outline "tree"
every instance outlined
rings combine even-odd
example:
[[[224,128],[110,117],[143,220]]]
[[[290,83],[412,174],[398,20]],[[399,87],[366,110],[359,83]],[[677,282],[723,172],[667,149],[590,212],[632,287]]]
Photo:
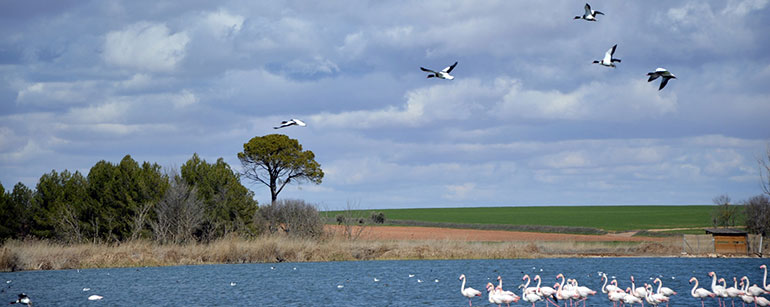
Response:
[[[770,144],[768,144],[765,157],[758,159],[759,166],[760,170],[761,186],[765,194],[770,195]]]
[[[298,141],[281,134],[272,134],[264,136],[252,138],[249,142],[245,143],[243,152],[238,153],[238,157],[242,164],[244,176],[253,181],[261,183],[269,187],[271,192],[271,202],[275,202],[278,195],[287,184],[293,181],[300,183],[308,181],[316,184],[320,184],[324,175],[319,163],[314,160],[315,156],[311,150],[304,151]]]
[[[721,195],[714,198],[713,201],[717,206],[712,213],[712,220],[714,227],[728,227],[736,225],[736,220],[738,216],[738,207],[730,205],[730,197],[726,195]]]
[[[770,232],[770,199],[765,195],[757,195],[744,202],[745,222],[746,228],[748,232],[758,234],[765,236]]]
[[[198,199],[195,187],[188,185],[179,175],[173,175],[170,186],[162,198],[155,207],[156,219],[151,224],[155,238],[162,243],[180,243],[192,241],[195,232],[200,226],[204,219],[204,205],[202,201]]]
[[[198,198],[203,201],[205,209],[205,219],[197,236],[204,240],[210,240],[227,235],[232,232],[242,232],[251,233],[255,231],[253,223],[254,215],[257,210],[257,203],[252,192],[242,185],[239,177],[221,157],[213,165],[201,159],[196,152],[181,168],[181,176],[186,183],[196,188]]]

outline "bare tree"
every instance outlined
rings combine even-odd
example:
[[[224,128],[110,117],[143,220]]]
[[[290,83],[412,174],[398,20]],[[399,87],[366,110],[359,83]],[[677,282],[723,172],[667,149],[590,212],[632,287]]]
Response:
[[[135,214],[131,221],[131,237],[130,235],[131,240],[136,240],[140,237],[142,232],[145,228],[147,221],[148,216],[152,207],[152,202],[145,202],[139,209]]]
[[[770,196],[770,145],[768,143],[765,156],[758,159],[759,166],[760,170],[761,185],[764,193]]]
[[[323,223],[316,207],[301,200],[279,200],[268,205],[260,207],[256,216],[256,224],[261,226],[264,231],[271,234],[281,233],[296,237],[304,237],[315,238],[320,237],[323,233]]]
[[[63,205],[59,211],[59,216],[56,224],[55,225],[58,233],[62,234],[67,242],[81,242],[82,238],[83,238],[78,215],[76,210],[71,204]]]
[[[366,232],[370,224],[364,212],[356,209],[357,205],[348,201],[346,204],[346,209],[335,218],[338,224],[342,225],[343,237],[349,240],[355,241],[363,234]]]
[[[738,207],[729,205],[731,200],[729,196],[725,195],[721,195],[714,198],[713,201],[717,206],[712,213],[712,220],[714,227],[730,227],[736,225],[736,220],[738,216]]]
[[[163,198],[155,207],[156,219],[151,224],[155,238],[162,243],[167,243],[171,242],[176,243],[188,242],[194,239],[194,233],[204,220],[204,206],[202,201],[197,198],[195,188],[188,185],[178,176],[173,176],[170,185]]]
[[[770,233],[770,199],[765,195],[759,195],[751,198],[747,201],[744,202],[745,222],[746,228],[748,232],[758,234],[760,235],[759,252],[761,257],[762,254],[763,238]]]

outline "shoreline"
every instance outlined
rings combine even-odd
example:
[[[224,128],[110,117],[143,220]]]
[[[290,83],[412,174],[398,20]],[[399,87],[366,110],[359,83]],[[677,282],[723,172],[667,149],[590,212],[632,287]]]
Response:
[[[549,241],[510,241],[502,242],[446,240],[347,240],[334,236],[318,240],[297,239],[280,236],[272,236],[249,239],[231,237],[207,243],[173,244],[164,245],[142,240],[122,243],[106,244],[93,243],[65,244],[41,240],[7,241],[0,248],[0,271],[54,270],[71,269],[133,267],[149,267],[183,265],[254,263],[355,261],[366,260],[420,260],[578,258],[634,257],[719,257],[713,254],[681,255],[681,243],[674,241],[617,242],[613,241],[599,242]],[[742,258],[751,256],[737,256]]]

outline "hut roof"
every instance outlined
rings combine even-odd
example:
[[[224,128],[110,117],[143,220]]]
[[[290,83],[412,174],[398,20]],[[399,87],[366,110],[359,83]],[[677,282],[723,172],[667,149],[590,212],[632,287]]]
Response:
[[[745,231],[740,229],[722,228],[708,228],[710,229],[705,229],[706,234],[718,235],[739,236],[744,236],[748,233]]]

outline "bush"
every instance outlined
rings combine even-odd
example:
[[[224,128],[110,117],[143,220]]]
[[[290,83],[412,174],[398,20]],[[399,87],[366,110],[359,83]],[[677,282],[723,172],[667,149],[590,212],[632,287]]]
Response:
[[[375,224],[383,224],[385,221],[385,214],[382,212],[372,212],[371,219]]]
[[[269,205],[260,207],[256,216],[256,224],[265,232],[270,234],[283,233],[293,237],[310,238],[319,238],[323,233],[323,223],[318,211],[314,205],[308,204],[301,200],[279,200]]]

